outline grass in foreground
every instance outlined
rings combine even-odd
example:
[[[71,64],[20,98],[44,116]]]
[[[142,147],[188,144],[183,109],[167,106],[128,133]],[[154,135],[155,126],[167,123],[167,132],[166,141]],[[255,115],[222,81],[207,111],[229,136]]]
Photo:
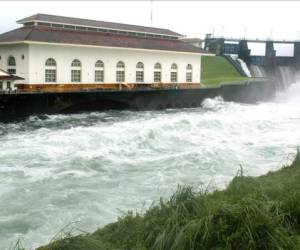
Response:
[[[61,239],[52,242],[48,245],[38,249],[41,250],[100,250],[104,249],[125,250],[139,250],[156,249],[160,250],[225,249],[300,249],[300,156],[299,151],[292,164],[279,170],[260,177],[245,177],[241,173],[231,181],[227,189],[211,193],[203,192],[196,192],[190,187],[182,187],[167,201],[161,200],[159,204],[152,207],[144,214],[137,214],[130,212],[115,223],[110,224],[103,228],[91,234],[85,234],[73,237],[68,235]]]
[[[226,58],[219,56],[202,56],[201,59],[201,82],[206,86],[217,86],[221,84],[231,83],[235,82],[239,82],[245,80],[249,80],[249,78],[241,76],[239,72],[233,67],[231,63],[228,62]]]

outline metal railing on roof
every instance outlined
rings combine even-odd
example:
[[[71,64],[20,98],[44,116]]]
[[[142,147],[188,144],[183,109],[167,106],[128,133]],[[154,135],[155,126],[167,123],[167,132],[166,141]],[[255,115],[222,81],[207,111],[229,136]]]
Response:
[[[223,39],[226,41],[238,41],[245,40],[251,42],[264,42],[271,41],[275,43],[291,43],[300,42],[300,39],[278,39],[267,37],[269,38],[263,38],[239,37],[233,37],[217,36],[212,36],[208,38],[213,39]]]

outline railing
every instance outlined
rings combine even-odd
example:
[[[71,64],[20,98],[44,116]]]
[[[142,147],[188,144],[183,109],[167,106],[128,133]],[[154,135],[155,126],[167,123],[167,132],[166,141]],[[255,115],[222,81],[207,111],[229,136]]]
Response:
[[[71,83],[73,84],[16,84],[17,89],[16,93],[47,93],[70,92],[81,92],[104,91],[124,91],[147,90],[180,89],[197,89],[203,86],[199,83],[152,83],[148,84],[144,83],[112,83],[98,84],[94,83],[86,84],[77,84]]]
[[[5,94],[16,93],[17,91],[17,89],[11,90],[13,89],[4,89],[6,90],[0,89],[0,94]]]
[[[291,43],[300,42],[300,39],[283,39],[265,38],[259,38],[243,37],[237,38],[239,37],[232,37],[216,36],[212,36],[208,39],[224,39],[226,41],[237,41],[246,40],[252,42],[265,42],[270,41],[276,43]]]

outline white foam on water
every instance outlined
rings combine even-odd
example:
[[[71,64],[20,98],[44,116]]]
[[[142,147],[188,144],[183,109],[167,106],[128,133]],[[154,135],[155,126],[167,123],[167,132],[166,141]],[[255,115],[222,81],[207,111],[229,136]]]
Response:
[[[300,141],[299,125],[300,121],[300,85],[292,85],[287,91],[278,95],[274,101],[255,105],[250,105],[226,102],[219,98],[205,100],[201,108],[143,112],[117,111],[87,113],[71,115],[56,115],[39,118],[34,116],[22,123],[0,124],[0,246],[6,249],[20,236],[26,247],[33,248],[46,243],[63,227],[74,221],[79,221],[75,226],[87,231],[92,231],[110,222],[114,221],[126,211],[146,209],[152,202],[158,201],[160,196],[168,198],[179,185],[192,185],[196,187],[224,188],[236,174],[242,165],[246,174],[257,176],[279,168],[291,160],[287,155],[295,153]]]

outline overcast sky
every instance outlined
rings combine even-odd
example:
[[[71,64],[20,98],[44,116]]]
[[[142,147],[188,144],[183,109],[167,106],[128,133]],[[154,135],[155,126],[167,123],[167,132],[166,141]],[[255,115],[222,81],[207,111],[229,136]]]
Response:
[[[268,38],[272,35],[273,38],[285,39],[300,39],[300,25],[298,19],[300,8],[300,2],[276,1],[239,1],[159,1],[153,0],[153,26],[158,27],[168,28],[190,37],[198,37],[203,38],[206,33],[212,32],[216,35],[221,35],[223,29],[223,35],[233,37],[244,37],[245,31],[247,37],[256,38]],[[17,27],[16,20],[23,18],[36,13],[42,13],[84,18],[149,26],[151,26],[150,16],[151,10],[151,0],[147,1],[42,1],[1,1],[0,29],[0,33],[5,32]]]

